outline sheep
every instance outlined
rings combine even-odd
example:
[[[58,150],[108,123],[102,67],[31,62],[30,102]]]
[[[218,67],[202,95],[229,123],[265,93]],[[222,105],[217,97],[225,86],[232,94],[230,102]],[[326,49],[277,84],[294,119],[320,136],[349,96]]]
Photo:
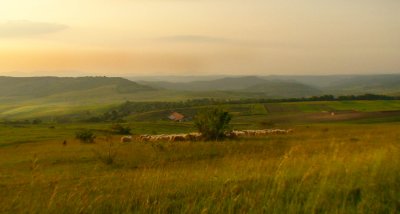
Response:
[[[132,142],[132,136],[124,136],[122,137],[121,137],[120,141],[121,143],[125,143]]]
[[[233,137],[250,136],[265,136],[275,134],[288,134],[293,132],[294,131],[290,129],[290,130],[272,129],[264,129],[262,130],[245,130],[241,131],[235,130],[231,132],[226,134],[229,137]]]
[[[164,134],[158,135],[143,135],[139,136],[138,140],[142,142],[157,142],[161,141],[168,142],[172,142],[193,141],[198,141],[202,139],[202,134],[200,133],[191,133],[187,134],[174,134],[168,135]],[[262,130],[244,130],[240,131],[238,130],[234,130],[230,132],[226,132],[225,135],[228,137],[233,137],[254,136],[266,136],[276,134],[288,134],[293,132],[292,128],[288,130],[276,129],[264,129]]]
[[[239,131],[235,130],[231,132],[231,134],[230,132],[228,136],[231,137],[237,137],[246,136],[246,133],[243,131]]]
[[[190,133],[187,135],[186,136],[186,140],[189,141],[196,141],[201,140],[202,136],[202,135],[201,133],[193,132],[195,133]]]
[[[191,133],[187,134],[174,134],[168,135],[164,134],[158,135],[142,135],[138,137],[138,140],[142,142],[152,142],[163,141],[170,142],[189,141],[193,141],[200,140],[201,138],[201,134],[199,133]]]
[[[172,135],[170,141],[173,142],[186,141],[187,139],[187,135]]]
[[[150,135],[140,135],[138,139],[140,139],[138,140],[142,142],[146,142],[150,141],[151,137]]]

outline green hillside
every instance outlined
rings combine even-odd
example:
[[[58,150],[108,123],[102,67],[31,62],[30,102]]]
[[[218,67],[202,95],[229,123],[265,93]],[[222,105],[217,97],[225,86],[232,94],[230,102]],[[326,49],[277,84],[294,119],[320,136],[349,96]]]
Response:
[[[323,75],[285,76],[276,75],[272,76],[265,76],[259,77],[264,79],[274,81],[279,80],[296,82],[311,86],[319,89],[326,94],[333,94],[337,95],[344,94],[361,94],[368,93],[383,94],[387,94],[400,93],[400,74],[382,74],[380,75]]]
[[[189,81],[181,82],[182,78],[176,78],[176,81],[170,77],[145,78],[141,81],[145,84],[156,88],[183,91],[214,91],[212,90],[234,91],[243,90],[259,92],[268,92],[266,96],[276,96],[277,93],[283,97],[292,97],[292,90],[297,90],[294,96],[304,96],[324,94],[332,94],[336,95],[351,94],[363,94],[367,93],[382,94],[393,94],[400,93],[400,74],[384,74],[382,75],[320,75],[286,76],[281,75],[261,76],[232,76],[228,77],[210,76],[201,77],[191,76],[185,78]],[[283,92],[289,92],[287,95]]]
[[[280,81],[267,81],[247,88],[242,91],[250,92],[263,93],[266,97],[283,98],[288,98],[307,97],[321,95],[324,93],[320,90],[315,88],[304,84],[294,82]]]
[[[212,80],[174,83],[170,82],[148,82],[144,85],[123,78],[97,77],[62,78],[56,77],[26,77],[22,78],[8,77],[0,77],[0,119],[17,119],[48,118],[64,116],[71,118],[83,118],[102,113],[112,106],[116,106],[126,101],[141,102],[167,101],[172,102],[206,98],[213,99],[230,100],[276,98],[291,98],[317,96],[325,94],[356,94],[374,91],[382,92],[378,94],[399,95],[398,85],[399,75],[351,76],[301,76],[285,77],[281,76],[259,77],[252,76],[242,77],[229,77]]]
[[[240,90],[258,84],[264,83],[266,80],[253,76],[246,77],[228,77],[215,80],[201,81],[195,81],[183,83],[181,81],[180,83],[160,81],[158,82],[144,82],[152,87],[168,89],[172,90],[195,91],[208,91],[221,90],[225,91],[236,90]]]
[[[338,94],[349,94],[372,93],[381,94],[400,93],[400,75],[392,75],[387,75],[365,76],[358,76],[352,77],[330,85],[330,86],[325,88],[326,91],[332,92]]]
[[[245,129],[251,127],[259,125],[268,127],[274,124],[281,124],[293,123],[298,124],[328,122],[373,122],[373,120],[394,121],[400,121],[400,101],[396,100],[388,101],[330,101],[308,102],[257,103],[245,104],[225,104],[219,105],[231,113],[234,117],[233,122],[238,126]],[[128,121],[154,121],[169,121],[167,118],[171,112],[176,111],[183,114],[190,121],[200,109],[212,106],[212,105],[206,106],[184,107],[183,108],[175,107],[163,108],[141,112],[135,112],[124,118]],[[334,111],[334,115],[330,114]]]
[[[79,77],[75,78],[69,77],[0,77],[0,97],[28,97],[32,98],[43,97],[58,94],[82,91],[105,87],[107,86],[112,87],[112,91],[116,93],[128,93],[148,91],[155,90],[148,86],[141,85],[125,79],[117,77]]]
[[[87,112],[94,114],[100,113],[111,106],[118,105],[126,101],[144,102],[165,101],[171,102],[182,101],[190,99],[212,98],[217,99],[234,99],[234,100],[246,98],[262,98],[264,94],[254,93],[221,91],[197,92],[179,91],[167,90],[152,90],[135,93],[119,93],[115,91],[115,87],[111,85],[88,90],[74,91],[35,98],[14,97],[12,98],[0,98],[0,119],[25,119],[49,117],[70,116],[78,117],[87,116]]]

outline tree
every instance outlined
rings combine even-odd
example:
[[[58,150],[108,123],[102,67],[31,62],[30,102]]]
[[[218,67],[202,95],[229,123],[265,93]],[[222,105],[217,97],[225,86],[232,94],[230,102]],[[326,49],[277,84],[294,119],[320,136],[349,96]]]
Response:
[[[96,137],[92,131],[90,130],[83,130],[76,132],[76,139],[77,139],[84,143],[94,143],[94,141]]]
[[[202,135],[205,140],[219,140],[224,138],[226,132],[230,130],[229,124],[232,118],[232,116],[221,108],[208,108],[199,111],[195,117],[194,122],[195,126]]]
[[[126,127],[120,124],[113,124],[111,127],[111,131],[116,134],[124,135],[128,135],[131,134],[131,127],[130,129],[127,125]]]
[[[34,119],[33,121],[32,119],[32,124],[37,125],[37,124],[41,124],[42,122],[42,120],[40,119]]]

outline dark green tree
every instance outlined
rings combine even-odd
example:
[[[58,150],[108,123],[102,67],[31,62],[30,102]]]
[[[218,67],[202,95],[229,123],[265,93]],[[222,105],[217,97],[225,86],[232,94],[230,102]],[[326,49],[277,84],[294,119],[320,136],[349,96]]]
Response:
[[[127,135],[131,134],[131,128],[127,126],[123,126],[123,125],[116,123],[118,124],[114,124],[111,126],[111,130],[114,134]]]
[[[76,139],[77,139],[84,143],[94,143],[94,142],[96,138],[95,134],[90,130],[83,130],[76,132],[76,136],[75,134]]]
[[[231,129],[229,124],[232,118],[231,114],[221,108],[208,108],[200,110],[194,118],[194,122],[195,126],[202,135],[205,140],[220,140],[226,137],[225,133]]]

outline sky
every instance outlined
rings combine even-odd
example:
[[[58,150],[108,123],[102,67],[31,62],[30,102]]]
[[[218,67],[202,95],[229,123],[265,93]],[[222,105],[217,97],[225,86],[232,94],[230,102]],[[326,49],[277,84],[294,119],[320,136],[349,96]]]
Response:
[[[367,74],[400,73],[400,0],[394,0],[143,0],[0,0],[0,75],[19,76],[39,76],[44,75],[67,76],[98,75],[116,76],[155,75],[215,75],[219,74],[244,75],[288,75]]]

